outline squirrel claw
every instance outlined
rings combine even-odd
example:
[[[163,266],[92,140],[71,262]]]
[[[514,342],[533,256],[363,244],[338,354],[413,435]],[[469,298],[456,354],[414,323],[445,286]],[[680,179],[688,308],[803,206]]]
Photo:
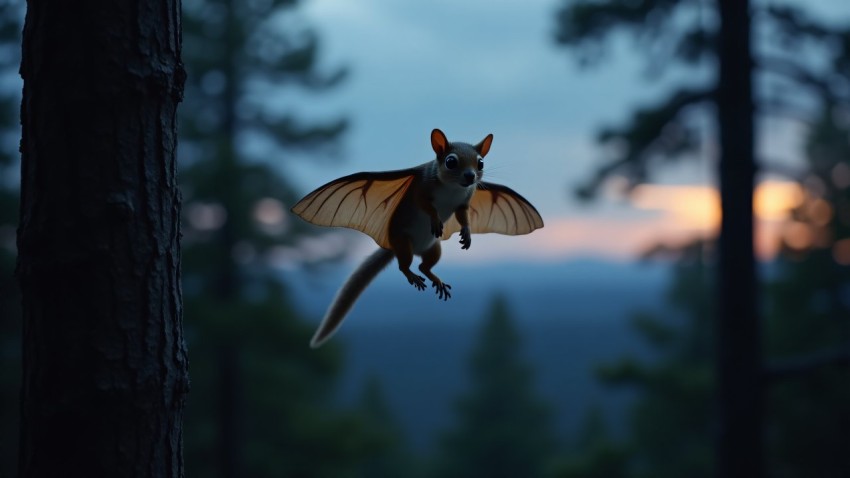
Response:
[[[461,238],[459,242],[464,250],[469,249],[471,242],[471,236],[470,231],[468,227],[463,227],[460,232],[460,236]]]
[[[432,222],[431,227],[431,231],[432,235],[437,238],[441,238],[443,234],[443,224],[440,222]]]
[[[411,278],[410,276],[408,279],[410,284],[414,285],[415,288],[420,291],[425,290],[426,286],[424,282],[425,278],[414,274]]]
[[[451,293],[449,291],[452,287],[448,284],[440,282],[432,282],[432,286],[435,288],[439,299],[446,301],[451,297]]]

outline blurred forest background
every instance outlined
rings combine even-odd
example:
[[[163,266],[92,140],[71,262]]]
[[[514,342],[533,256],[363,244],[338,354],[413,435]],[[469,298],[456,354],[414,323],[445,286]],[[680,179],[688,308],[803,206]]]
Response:
[[[314,185],[294,184],[286,173],[291,157],[343,162],[350,119],[343,115],[303,118],[274,97],[297,97],[301,105],[344,86],[358,64],[327,65],[321,59],[321,31],[283,19],[303,4],[295,0],[183,0],[184,60],[189,75],[180,115],[179,163],[183,199],[183,284],[191,379],[184,434],[188,476],[411,477],[712,477],[715,239],[701,236],[684,243],[661,237],[631,264],[584,258],[554,264],[516,265],[513,275],[527,278],[502,288],[487,278],[504,274],[505,264],[453,271],[472,284],[446,308],[408,311],[397,290],[406,287],[394,271],[385,272],[338,337],[317,351],[306,346],[329,296],[314,292],[324,284],[338,285],[351,266],[339,264],[341,256],[314,250],[342,239],[290,219],[288,207]],[[833,24],[809,15],[803,6],[775,1],[753,5],[757,126],[778,117],[798,125],[805,164],[794,169],[758,156],[763,177],[798,183],[776,239],[778,254],[760,263],[765,402],[764,409],[765,464],[769,477],[850,477],[850,138],[850,24]],[[714,163],[711,91],[716,54],[717,15],[710,2],[665,0],[552,1],[549,31],[540,31],[541,48],[555,46],[584,66],[604,69],[610,39],[626,34],[645,63],[650,81],[674,69],[680,84],[654,103],[610,119],[620,125],[597,132],[601,150],[609,157],[574,193],[592,202],[613,183],[626,195],[678,160]],[[20,37],[25,6],[21,0],[0,1],[0,398],[0,477],[15,476],[20,364],[20,314],[14,278],[19,169]]]

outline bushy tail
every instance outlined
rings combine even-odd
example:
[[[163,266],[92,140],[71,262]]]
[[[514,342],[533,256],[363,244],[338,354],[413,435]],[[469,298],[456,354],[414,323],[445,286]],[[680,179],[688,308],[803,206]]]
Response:
[[[358,297],[369,284],[391,261],[394,256],[391,250],[380,248],[361,263],[341,287],[328,309],[319,327],[313,337],[310,344],[311,348],[317,348],[327,341],[338,328]]]

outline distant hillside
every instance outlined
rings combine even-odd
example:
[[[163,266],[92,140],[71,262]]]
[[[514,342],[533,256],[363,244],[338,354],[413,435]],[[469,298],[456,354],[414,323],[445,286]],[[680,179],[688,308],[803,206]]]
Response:
[[[437,273],[453,286],[453,297],[447,302],[438,301],[431,290],[418,293],[393,266],[388,267],[362,297],[335,338],[346,347],[346,368],[339,392],[340,404],[350,404],[358,399],[364,379],[373,375],[380,379],[396,416],[404,427],[412,444],[421,451],[429,450],[438,434],[453,420],[452,402],[464,390],[467,359],[481,317],[496,290],[506,294],[523,337],[527,360],[535,367],[538,390],[551,404],[557,421],[556,426],[563,437],[571,436],[588,406],[598,404],[604,408],[615,431],[619,429],[629,393],[600,388],[592,376],[596,364],[626,355],[648,354],[628,324],[634,310],[664,310],[664,292],[669,276],[667,266],[656,264],[630,264],[584,261],[547,264],[500,264],[477,267],[441,267]],[[304,314],[317,322],[340,284],[354,265],[331,267],[320,275],[286,274],[294,295]]]

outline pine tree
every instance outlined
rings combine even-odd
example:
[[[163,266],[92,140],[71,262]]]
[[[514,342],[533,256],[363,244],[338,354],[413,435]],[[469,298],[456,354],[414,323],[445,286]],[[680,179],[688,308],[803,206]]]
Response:
[[[850,441],[850,415],[846,406],[850,398],[850,353],[846,352],[850,330],[850,307],[843,292],[850,284],[843,248],[850,240],[850,150],[846,139],[850,133],[831,103],[825,100],[820,118],[808,134],[806,153],[810,167],[801,186],[807,191],[786,226],[783,250],[774,267],[778,271],[767,287],[765,341],[770,365],[764,372],[768,403],[765,420],[767,425],[766,468],[771,475],[795,477],[819,476],[844,477],[850,464],[843,450]],[[646,477],[711,476],[712,465],[710,447],[712,381],[711,376],[712,301],[706,287],[711,265],[704,263],[704,252],[712,247],[697,243],[680,250],[668,299],[678,312],[669,318],[641,314],[634,320],[638,330],[661,356],[651,364],[629,359],[603,368],[601,377],[607,384],[633,387],[641,392],[633,411],[629,438],[618,446],[627,451],[629,466],[627,476]],[[585,456],[574,457],[584,477],[602,473],[610,463],[597,459],[599,452],[590,449]]]
[[[617,29],[633,32],[646,52],[651,52],[651,66],[657,72],[672,64],[689,68],[695,72],[717,66],[716,76],[707,84],[684,83],[676,87],[656,106],[638,110],[624,127],[607,129],[599,134],[600,142],[613,145],[616,156],[602,167],[590,185],[578,191],[584,197],[591,197],[606,178],[618,173],[635,183],[644,182],[659,159],[682,157],[696,150],[698,137],[696,120],[702,116],[713,115],[720,148],[718,171],[722,218],[717,250],[715,362],[717,387],[716,472],[720,476],[763,477],[762,457],[763,411],[761,380],[762,366],[758,287],[753,251],[752,196],[756,167],[754,155],[754,111],[797,116],[799,105],[786,100],[782,93],[793,87],[796,97],[829,96],[833,101],[848,102],[849,79],[800,60],[804,51],[818,50],[832,70],[847,71],[846,53],[850,47],[846,28],[829,26],[811,20],[800,9],[782,5],[761,6],[738,0],[718,0],[712,8],[699,1],[655,0],[639,2],[620,0],[565,2],[558,16],[558,43],[578,48],[583,59],[598,58],[601,48]],[[768,32],[767,41],[751,47],[751,17],[761,22],[757,30]],[[762,83],[780,87],[772,88],[754,94],[752,88],[754,73]]]
[[[309,350],[310,327],[297,315],[274,266],[275,257],[298,255],[295,247],[306,231],[299,223],[290,222],[287,209],[297,198],[283,171],[293,151],[308,150],[323,154],[345,128],[345,119],[334,119],[315,125],[296,118],[292,105],[277,106],[276,97],[292,97],[293,89],[320,92],[337,84],[344,75],[343,69],[324,73],[318,68],[319,40],[317,34],[297,22],[297,1],[184,0],[184,56],[189,76],[181,124],[181,177],[186,202],[184,264],[186,313],[193,364],[193,393],[187,405],[186,446],[187,468],[192,475],[209,477],[268,476],[328,477],[344,475],[357,467],[373,449],[365,434],[363,417],[334,409],[329,393],[341,367],[339,350],[333,344],[318,350]]]
[[[469,389],[457,403],[457,427],[442,438],[442,450],[436,476],[448,478],[453,477],[475,478],[524,477],[533,478],[542,476],[551,457],[554,441],[550,427],[548,410],[534,393],[531,370],[522,357],[521,342],[504,297],[496,295],[485,318],[469,363],[470,382]]]
[[[401,476],[414,478],[421,475],[420,468],[414,462],[413,457],[408,454],[406,442],[403,431],[395,419],[380,383],[376,377],[372,377],[365,383],[360,405],[360,412],[367,428],[367,440],[372,444],[370,453],[366,455],[364,460],[357,470],[357,476],[364,478],[392,478]]]
[[[294,203],[298,197],[282,172],[292,150],[325,150],[335,142],[346,127],[346,119],[335,119],[319,124],[307,124],[293,116],[292,107],[278,106],[268,98],[282,97],[295,87],[318,93],[336,85],[345,76],[343,68],[323,74],[318,67],[319,40],[315,32],[294,22],[299,1],[281,0],[239,2],[234,0],[189,0],[184,3],[185,60],[188,73],[185,107],[181,111],[181,160],[186,208],[187,263],[191,273],[191,292],[214,295],[224,301],[238,297],[251,288],[255,278],[262,283],[269,278],[270,261],[282,246],[295,244],[305,231],[300,222],[289,223],[285,205]]]
[[[552,476],[559,478],[626,478],[630,455],[625,447],[616,443],[609,435],[602,410],[598,408],[593,408],[587,414],[578,435],[578,441],[572,454],[554,466]]]

